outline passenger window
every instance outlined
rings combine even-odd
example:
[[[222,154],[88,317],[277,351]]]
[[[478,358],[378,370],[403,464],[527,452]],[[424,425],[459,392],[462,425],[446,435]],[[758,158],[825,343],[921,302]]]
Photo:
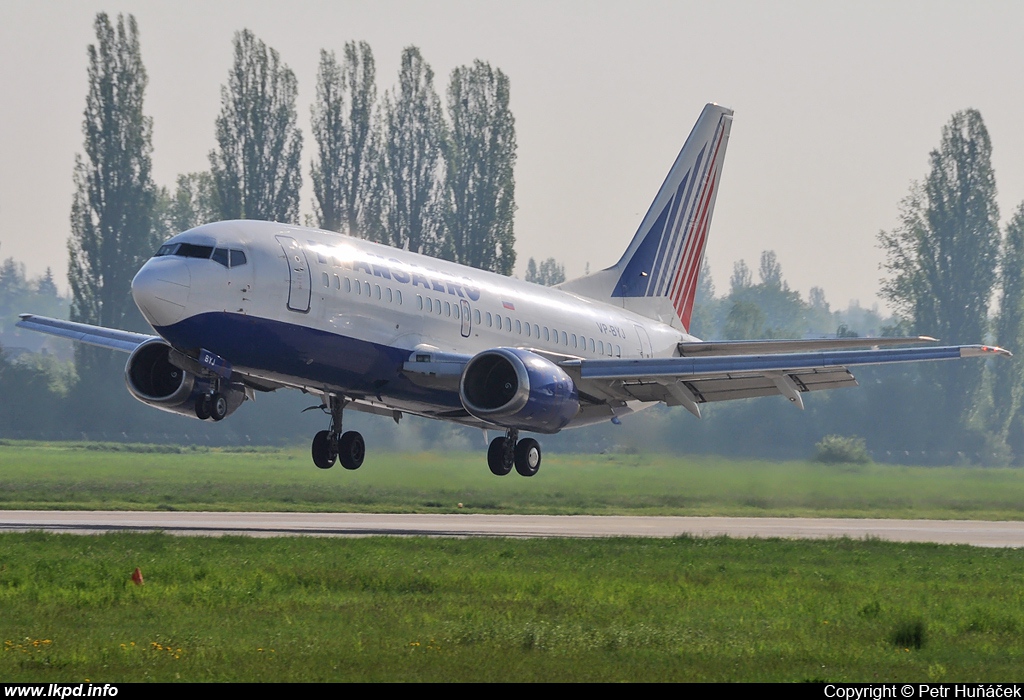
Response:
[[[461,319],[459,306],[455,305],[453,309],[454,313],[454,317],[457,319]]]
[[[568,346],[567,333],[568,332],[562,331],[561,334],[561,341],[563,345]]]
[[[347,293],[351,293],[352,289],[351,288],[351,281],[350,279],[346,277],[345,280],[345,292]]]
[[[477,308],[476,310],[474,310],[475,322],[478,326],[481,322],[481,312]]]
[[[440,316],[442,312],[442,305],[440,300],[435,300],[435,313]]]
[[[398,304],[401,305],[403,302],[402,294],[401,290],[396,290],[396,299]]]
[[[599,354],[604,354],[604,344],[603,340],[599,342]]]
[[[531,327],[529,323],[525,323],[526,329],[526,331],[527,337],[531,337]]]
[[[393,293],[391,288],[387,288],[386,291],[386,296],[387,302],[391,303],[393,300]]]
[[[540,330],[538,325],[537,324],[533,324],[534,334],[535,337],[539,339],[540,337]]]
[[[512,330],[512,326],[510,317],[506,316],[505,319],[506,328],[510,333]]]
[[[229,251],[230,255],[230,266],[233,268],[241,266],[246,264],[247,260],[245,253],[242,251],[233,249]]]
[[[423,310],[424,305],[423,301],[423,297],[421,295],[417,295],[417,305],[419,310]]]
[[[362,289],[361,285],[358,281],[355,281],[355,291],[357,295],[361,295],[362,293]]]
[[[592,337],[589,341],[589,348],[592,353],[595,352],[595,342],[593,338]]]
[[[521,335],[522,331],[521,322],[517,319],[515,323],[516,329],[516,333]]]
[[[572,334],[572,346],[575,350],[578,346],[577,345],[577,336],[574,334]]]
[[[449,317],[451,317],[452,314],[451,309],[451,305],[447,300],[444,304],[445,310],[445,315]]]
[[[498,330],[502,330],[502,318],[499,314],[496,317],[496,322],[497,328]],[[487,315],[490,316],[490,314]]]
[[[229,266],[228,250],[221,248],[215,248],[212,255],[212,260],[225,267]]]
[[[330,279],[328,273],[324,272],[322,274],[322,279],[323,285],[325,288],[329,288],[330,284]]]
[[[339,289],[340,291],[340,278],[336,273],[333,277],[335,289]]]
[[[426,300],[426,309],[428,313],[433,313],[433,300],[431,297],[427,297]]]
[[[492,327],[492,315],[489,311],[486,314],[486,322],[488,327]]]
[[[369,282],[365,282],[363,283],[365,295],[368,297],[370,296],[370,284]]]
[[[381,300],[382,296],[382,291],[380,286],[379,285],[375,285],[375,299],[380,300]]]
[[[544,340],[546,341],[550,341],[550,336],[549,334],[550,332],[548,327],[544,327],[543,331],[544,333]]]

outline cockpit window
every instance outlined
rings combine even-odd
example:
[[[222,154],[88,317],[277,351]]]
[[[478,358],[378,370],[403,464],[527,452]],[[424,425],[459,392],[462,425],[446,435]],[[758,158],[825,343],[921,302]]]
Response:
[[[226,267],[237,267],[247,264],[247,258],[243,250],[219,248],[187,243],[175,243],[173,244],[164,244],[159,248],[154,257],[171,256],[205,259],[210,259]]]
[[[213,252],[213,247],[209,246],[205,246],[187,243],[180,243],[178,249],[172,254],[183,257],[192,258],[209,259]]]

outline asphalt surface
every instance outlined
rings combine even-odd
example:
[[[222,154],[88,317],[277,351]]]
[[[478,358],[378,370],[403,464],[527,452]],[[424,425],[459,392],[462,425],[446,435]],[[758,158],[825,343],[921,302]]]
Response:
[[[259,537],[284,536],[357,536],[538,537],[672,537],[681,535],[808,539],[843,538],[958,544],[991,547],[1024,547],[1024,522],[1012,521],[993,522],[985,521],[856,519],[632,516],[536,516],[532,515],[428,514],[271,513],[78,511],[0,511],[0,532],[40,531],[82,534],[97,534],[122,531],[160,531],[176,535],[239,535]]]

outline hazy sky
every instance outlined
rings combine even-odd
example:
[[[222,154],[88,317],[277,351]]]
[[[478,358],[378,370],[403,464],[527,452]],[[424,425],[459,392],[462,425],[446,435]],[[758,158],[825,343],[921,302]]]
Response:
[[[305,133],[303,213],[312,212],[308,172],[312,155],[309,118],[320,48],[340,51],[347,40],[368,40],[375,54],[380,92],[394,84],[402,47],[416,44],[434,69],[442,97],[451,69],[479,58],[501,68],[510,78],[518,141],[516,238],[520,275],[528,258],[553,256],[565,263],[570,277],[613,264],[625,248],[705,102],[715,101],[737,110],[708,248],[718,294],[726,291],[733,262],[742,257],[756,270],[760,250],[775,249],[787,281],[805,296],[811,286],[822,286],[834,308],[857,298],[867,306],[876,301],[881,256],[876,246],[877,230],[892,228],[909,184],[927,173],[928,157],[953,111],[979,108],[991,135],[1003,222],[1024,198],[1023,3],[1017,2],[637,2],[422,1],[414,2],[124,1],[120,2],[0,0],[0,256],[21,259],[33,276],[51,265],[64,286],[74,156],[82,150],[81,122],[86,90],[86,46],[94,41],[93,20],[97,11],[136,15],[149,82],[145,110],[154,120],[154,175],[158,184],[172,186],[178,173],[208,169],[221,91],[231,62],[231,36],[246,27],[276,50],[299,78],[299,122]]]

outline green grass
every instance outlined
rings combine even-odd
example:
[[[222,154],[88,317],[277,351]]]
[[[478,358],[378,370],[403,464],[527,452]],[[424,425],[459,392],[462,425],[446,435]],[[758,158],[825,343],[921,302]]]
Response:
[[[1024,469],[957,467],[905,467],[889,465],[827,465],[808,462],[760,462],[707,457],[652,455],[546,455],[541,471],[535,478],[493,477],[486,469],[483,452],[444,454],[371,453],[362,469],[351,473],[339,467],[322,472],[311,465],[307,449],[237,451],[137,445],[0,443],[0,508],[425,512],[549,513],[874,517],[1017,520],[1024,518]]]
[[[713,539],[518,540],[393,538],[181,538],[155,534],[74,535],[0,534],[0,676],[6,681],[263,681],[528,681],[1000,681],[1019,680],[1024,649],[1024,551],[844,540],[814,542]],[[138,565],[146,584],[137,588],[128,579]]]

